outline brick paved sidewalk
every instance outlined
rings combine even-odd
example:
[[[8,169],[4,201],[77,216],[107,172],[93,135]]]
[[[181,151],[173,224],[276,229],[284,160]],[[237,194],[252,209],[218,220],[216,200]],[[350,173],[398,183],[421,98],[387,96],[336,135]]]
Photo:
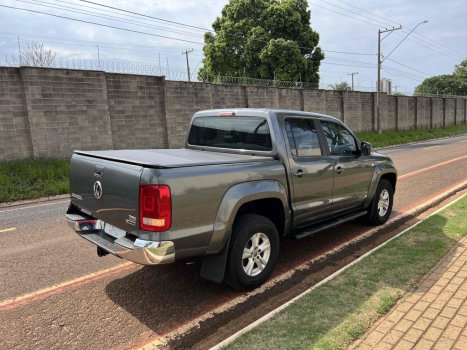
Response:
[[[372,349],[450,349],[467,350],[467,236],[460,240],[450,253],[440,261],[436,267],[429,273],[416,292],[401,302],[371,328],[361,340],[351,345],[351,349],[365,350]]]

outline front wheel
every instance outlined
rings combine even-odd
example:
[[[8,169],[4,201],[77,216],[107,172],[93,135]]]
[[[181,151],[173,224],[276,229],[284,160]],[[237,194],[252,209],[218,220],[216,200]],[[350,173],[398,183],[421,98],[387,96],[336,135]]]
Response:
[[[271,274],[277,261],[279,253],[279,236],[275,226],[268,218],[255,214],[245,214],[236,219],[233,225],[232,233],[229,248],[225,282],[233,288],[245,291],[255,289],[267,281]]]
[[[392,212],[393,200],[393,189],[391,183],[387,180],[381,179],[379,183],[372,202],[372,215],[370,220],[372,224],[377,225],[381,225],[385,223],[389,218]]]

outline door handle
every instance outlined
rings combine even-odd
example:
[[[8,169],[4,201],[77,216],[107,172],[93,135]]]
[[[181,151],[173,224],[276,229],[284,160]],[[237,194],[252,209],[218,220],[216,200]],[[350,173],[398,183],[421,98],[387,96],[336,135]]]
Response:
[[[343,173],[344,171],[345,170],[340,167],[337,167],[335,170],[336,173],[339,174]]]
[[[305,172],[303,170],[299,169],[299,170],[296,171],[298,172],[293,173],[293,175],[298,177],[301,178],[304,174],[305,176]]]

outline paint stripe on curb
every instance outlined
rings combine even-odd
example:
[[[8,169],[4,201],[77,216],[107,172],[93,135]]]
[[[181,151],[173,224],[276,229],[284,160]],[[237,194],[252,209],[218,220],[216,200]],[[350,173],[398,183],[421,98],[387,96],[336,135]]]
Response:
[[[334,273],[301,294],[282,305],[259,319],[210,349],[211,350],[217,350],[227,345],[243,334],[271,318],[276,314],[314,290],[324,284],[333,279],[363,259],[386,245],[390,242],[417,226],[427,219],[452,205],[467,196],[467,193],[432,213],[424,219],[416,223],[385,242],[366,253],[359,258]]]

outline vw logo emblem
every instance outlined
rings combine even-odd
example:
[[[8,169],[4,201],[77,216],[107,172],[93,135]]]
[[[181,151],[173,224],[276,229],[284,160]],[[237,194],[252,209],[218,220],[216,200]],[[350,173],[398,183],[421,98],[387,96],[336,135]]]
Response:
[[[101,185],[100,181],[96,181],[93,187],[94,194],[97,199],[100,199],[102,196],[103,192],[102,183]]]

